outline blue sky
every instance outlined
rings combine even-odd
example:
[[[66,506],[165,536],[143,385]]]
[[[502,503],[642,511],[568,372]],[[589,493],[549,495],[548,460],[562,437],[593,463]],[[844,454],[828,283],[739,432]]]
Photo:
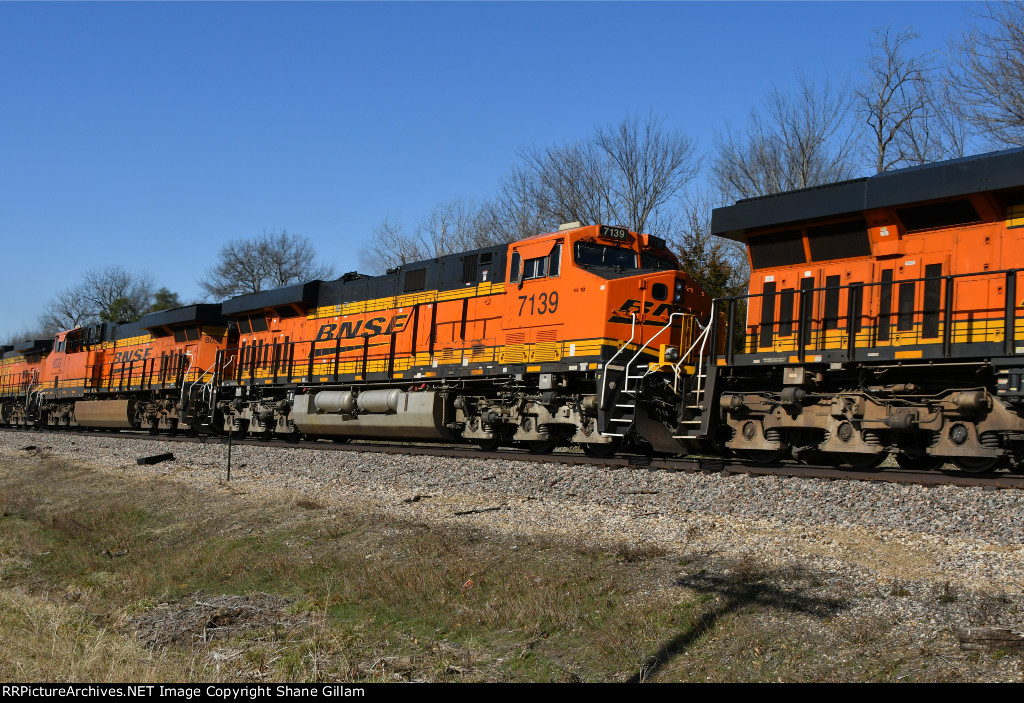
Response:
[[[797,71],[840,79],[858,79],[873,27],[913,27],[921,34],[920,49],[938,48],[964,28],[972,5],[952,2],[630,3],[0,3],[0,240],[6,261],[0,281],[0,336],[33,325],[55,290],[78,282],[84,269],[114,264],[147,271],[187,301],[200,296],[196,281],[211,264],[222,242],[280,227],[307,235],[339,272],[358,268],[358,254],[374,225],[386,215],[412,225],[435,204],[457,197],[486,199],[516,160],[517,147],[573,141],[630,113],[658,115],[710,151],[714,129],[727,121],[741,127],[750,109],[773,84],[788,87]]]

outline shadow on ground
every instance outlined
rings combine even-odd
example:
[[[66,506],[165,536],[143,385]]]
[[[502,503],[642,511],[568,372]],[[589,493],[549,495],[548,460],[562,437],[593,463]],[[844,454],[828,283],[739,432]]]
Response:
[[[648,657],[627,682],[638,683],[650,680],[664,667],[715,627],[723,617],[749,606],[778,609],[825,619],[844,610],[845,599],[820,597],[807,594],[807,588],[781,587],[775,584],[788,580],[792,582],[792,573],[770,572],[752,574],[714,574],[703,572],[680,577],[674,585],[685,587],[704,595],[715,596],[716,607],[700,616],[692,626],[668,640],[654,653]]]

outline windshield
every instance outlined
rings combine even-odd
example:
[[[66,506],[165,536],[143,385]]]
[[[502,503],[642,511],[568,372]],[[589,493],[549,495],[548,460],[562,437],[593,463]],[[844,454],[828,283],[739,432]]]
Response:
[[[637,269],[637,254],[633,250],[619,247],[583,242],[577,242],[575,245],[574,258],[577,265],[589,266],[616,267],[622,269]]]
[[[677,265],[672,261],[653,254],[643,253],[641,256],[642,268],[646,269],[663,270],[677,270]]]

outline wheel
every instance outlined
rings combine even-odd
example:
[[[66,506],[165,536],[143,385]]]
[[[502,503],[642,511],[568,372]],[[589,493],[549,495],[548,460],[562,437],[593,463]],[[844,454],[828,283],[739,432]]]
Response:
[[[952,462],[960,469],[965,472],[978,474],[991,472],[998,468],[1002,460],[1002,457],[955,457]]]
[[[528,441],[526,444],[531,454],[544,454],[549,453],[555,449],[558,444],[556,440],[537,440],[535,441]]]
[[[914,471],[930,471],[935,470],[942,466],[945,461],[940,457],[929,455],[919,455],[897,454],[895,458],[897,463],[902,469]]]
[[[485,439],[481,439],[473,440],[479,450],[489,452],[496,451],[500,445],[500,438],[496,437]]]
[[[294,444],[299,442],[301,438],[301,433],[297,432],[292,432],[287,434],[283,435],[284,440],[288,443]]]
[[[774,463],[779,460],[783,453],[781,449],[774,450],[743,450],[742,454],[752,461],[759,464],[767,464]]]
[[[194,425],[189,425],[186,430],[186,435],[191,438],[196,438],[199,434],[199,430],[198,426]]]
[[[598,458],[604,458],[613,456],[618,451],[618,441],[605,444],[589,443],[580,445],[587,456]]]
[[[158,425],[154,423],[148,428],[148,432],[150,436],[155,436],[159,433],[159,429]]]
[[[178,433],[178,422],[174,419],[170,424],[169,430],[168,431],[168,435],[172,437],[176,436]]]
[[[889,456],[887,452],[882,452],[878,454],[854,453],[843,453],[840,455],[843,462],[851,468],[857,470],[872,470],[878,468]]]

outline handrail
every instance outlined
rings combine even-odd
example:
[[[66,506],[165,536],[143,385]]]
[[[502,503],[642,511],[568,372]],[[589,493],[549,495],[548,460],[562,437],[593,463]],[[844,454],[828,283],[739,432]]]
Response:
[[[25,410],[26,414],[29,412],[31,396],[33,391],[32,391],[31,387],[38,373],[38,368],[32,368],[25,383],[25,391],[26,397]],[[37,392],[41,390],[36,388]]]
[[[216,361],[204,371],[200,373],[196,380],[189,385],[189,393],[191,396],[191,392],[195,385],[200,383],[205,376],[217,365]],[[211,380],[202,384],[204,386],[212,386],[213,378]],[[186,371],[186,376],[187,378],[188,371]],[[183,394],[184,392],[184,383],[183,385]]]
[[[607,386],[607,370],[610,365],[635,338],[636,320],[636,313],[631,313],[632,322],[630,339],[621,346],[616,352],[605,364],[602,370],[602,389],[601,393],[600,406],[604,407],[604,399]]]
[[[186,391],[185,382],[194,362],[192,351],[186,349],[183,355],[189,358],[189,365],[182,376],[180,408],[184,411],[185,405],[185,399]],[[188,390],[191,391],[191,386]]]
[[[702,372],[702,366],[708,339],[713,326],[710,322],[706,325],[701,325],[700,321],[695,317],[695,321],[702,331],[694,341],[685,354],[680,355],[679,361],[673,365],[674,377],[673,392],[678,393],[678,384],[680,376],[680,368],[685,360],[691,355],[695,347],[700,343],[700,351],[698,355],[697,368],[698,386],[696,390],[699,396],[702,390],[702,381],[706,374]]]
[[[629,368],[639,357],[645,350],[651,347],[651,343],[672,326],[673,320],[677,315],[681,318],[685,317],[688,313],[675,312],[670,314],[668,323],[664,327],[659,330],[644,343],[643,346],[639,347],[636,353],[626,364],[627,380],[628,382],[628,372]],[[644,375],[645,376],[652,372],[649,367],[648,370]],[[681,356],[681,359],[686,358]]]
[[[901,315],[909,315],[914,320],[929,315],[934,330],[941,326],[942,332],[936,336],[921,337],[922,331],[914,331],[916,343],[932,343],[923,340],[933,339],[942,344],[943,356],[953,356],[952,346],[959,343],[953,334],[954,326],[963,323],[955,318],[965,312],[954,308],[954,282],[960,279],[978,279],[1002,283],[1002,305],[996,299],[981,309],[993,313],[992,319],[1002,319],[1003,340],[988,340],[1002,345],[1005,356],[1018,356],[1014,345],[1020,341],[1015,324],[1022,319],[1016,302],[1017,276],[1024,273],[1024,268],[1008,268],[996,270],[977,271],[881,281],[875,280],[793,290],[799,301],[799,314],[790,320],[774,319],[769,323],[748,319],[745,325],[730,318],[727,322],[727,336],[731,338],[737,327],[742,330],[754,329],[758,339],[764,330],[773,335],[783,322],[792,322],[797,352],[803,358],[805,337],[826,332],[823,321],[830,318],[814,303],[815,314],[810,314],[810,306],[820,293],[846,293],[847,310],[845,315],[836,314],[835,321],[846,320],[846,343],[842,342],[849,358],[853,358],[854,349],[860,345],[856,336],[860,333],[860,321],[867,325],[874,323],[876,330],[895,328]],[[939,301],[935,308],[914,306],[909,310],[900,310],[895,298],[896,287],[906,284],[922,284],[943,284],[944,294],[937,292]],[[894,294],[889,308],[872,313],[871,309],[854,311],[849,308],[853,299],[864,301],[869,291],[890,285]],[[717,307],[728,304],[733,310],[738,302],[778,298],[782,292],[777,290],[773,293],[755,293],[717,298],[713,301]],[[740,353],[757,354],[761,346]],[[808,340],[816,349],[823,348]],[[877,300],[875,292],[870,299]],[[805,315],[805,302],[808,308]]]

